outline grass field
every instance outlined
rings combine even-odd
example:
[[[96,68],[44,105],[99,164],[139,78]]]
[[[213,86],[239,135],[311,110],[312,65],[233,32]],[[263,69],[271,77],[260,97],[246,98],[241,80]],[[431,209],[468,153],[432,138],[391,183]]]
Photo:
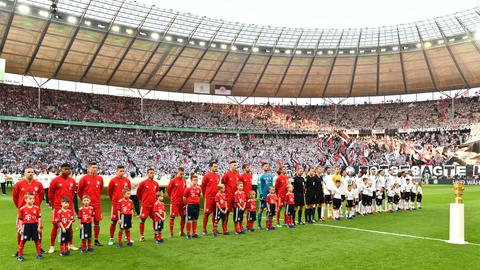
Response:
[[[0,196],[0,244],[0,260],[2,269],[125,269],[151,267],[159,267],[170,269],[281,269],[308,268],[339,269],[349,268],[364,269],[480,269],[480,187],[467,186],[463,197],[465,201],[465,221],[466,241],[478,244],[452,245],[436,239],[448,239],[449,221],[449,203],[453,202],[454,196],[451,186],[424,186],[424,196],[423,209],[411,212],[391,213],[384,213],[366,217],[358,217],[354,220],[328,221],[321,224],[340,226],[309,225],[301,226],[294,229],[282,228],[270,232],[258,231],[240,236],[231,235],[215,238],[208,236],[188,241],[178,236],[171,239],[167,237],[165,243],[158,245],[153,243],[152,228],[149,220],[146,226],[146,242],[142,243],[138,242],[138,220],[134,219],[133,232],[134,246],[121,249],[114,246],[97,247],[94,253],[84,255],[75,251],[72,257],[59,257],[58,252],[46,255],[43,260],[34,259],[34,243],[28,242],[25,251],[25,262],[21,263],[10,255],[16,250],[15,222],[16,210],[9,196]],[[109,203],[104,196],[103,218],[101,230],[101,242],[107,244],[109,223]],[[45,222],[43,249],[48,249],[49,236],[51,226],[50,222]],[[422,239],[390,234],[384,234],[372,231],[386,232],[432,238],[434,239]],[[43,215],[45,220],[49,220],[52,211],[43,206]],[[78,246],[78,227],[76,227],[74,243]],[[348,228],[365,229],[360,231]]]

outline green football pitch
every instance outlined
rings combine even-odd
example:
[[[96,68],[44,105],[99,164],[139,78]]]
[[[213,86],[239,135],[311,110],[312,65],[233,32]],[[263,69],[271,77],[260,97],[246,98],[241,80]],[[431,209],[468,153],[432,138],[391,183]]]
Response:
[[[383,213],[365,217],[357,217],[353,220],[329,221],[320,224],[299,226],[295,229],[279,228],[274,231],[257,231],[238,236],[232,234],[215,238],[211,235],[197,239],[187,240],[177,235],[173,238],[165,237],[165,244],[154,244],[150,220],[146,223],[146,242],[138,242],[138,219],[134,220],[132,236],[135,243],[133,247],[118,248],[114,246],[97,247],[94,252],[85,255],[75,251],[71,257],[60,257],[58,251],[53,254],[46,254],[43,260],[35,260],[33,243],[28,242],[25,251],[25,262],[18,262],[11,255],[16,249],[15,219],[16,210],[9,196],[0,196],[0,244],[0,260],[2,269],[144,269],[150,267],[172,269],[319,269],[480,269],[480,187],[467,186],[463,197],[465,202],[465,230],[467,245],[454,245],[443,242],[448,239],[449,223],[449,204],[454,200],[452,186],[424,186],[424,201],[421,210],[395,213]],[[109,223],[109,201],[104,196],[103,205],[104,220],[101,225],[101,243],[106,244],[108,239]],[[51,210],[43,206],[44,234],[43,248],[48,250]],[[78,227],[75,226],[74,243],[78,246]],[[178,233],[178,220],[175,229]],[[201,229],[201,218],[199,224]]]

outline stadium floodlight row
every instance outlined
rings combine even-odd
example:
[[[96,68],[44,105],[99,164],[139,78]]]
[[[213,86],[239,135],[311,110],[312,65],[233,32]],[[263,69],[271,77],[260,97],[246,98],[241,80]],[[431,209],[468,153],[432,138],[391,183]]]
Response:
[[[0,46],[0,51],[7,60],[7,72],[44,77],[134,88],[189,93],[193,92],[195,83],[209,84],[208,93],[221,86],[232,89],[231,94],[237,96],[282,97],[329,97],[370,96],[419,93],[476,87],[480,85],[480,54],[480,44],[478,40],[480,25],[479,7],[419,22],[371,28],[331,29],[309,29],[261,26],[207,18],[127,1],[92,1],[59,0],[54,10],[48,0],[10,1],[0,1],[0,21],[3,37]]]

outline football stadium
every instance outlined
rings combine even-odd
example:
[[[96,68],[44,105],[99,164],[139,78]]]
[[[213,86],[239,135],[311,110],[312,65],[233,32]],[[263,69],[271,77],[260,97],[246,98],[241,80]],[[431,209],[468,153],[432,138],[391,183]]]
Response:
[[[373,269],[480,269],[480,7],[469,3],[435,3],[439,9],[420,3],[408,11],[401,2],[347,1],[333,8],[327,3],[260,1],[249,9],[247,3],[129,0],[0,0],[0,252],[2,269],[212,269]],[[339,13],[363,14],[365,21],[353,16],[349,21]],[[378,10],[376,17],[363,11]]]

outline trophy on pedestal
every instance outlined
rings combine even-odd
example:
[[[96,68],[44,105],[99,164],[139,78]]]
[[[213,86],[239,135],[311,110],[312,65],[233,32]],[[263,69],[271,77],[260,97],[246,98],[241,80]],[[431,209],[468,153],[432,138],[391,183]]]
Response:
[[[459,244],[464,244],[468,243],[464,241],[464,206],[462,197],[464,190],[464,181],[453,181],[453,188],[455,195],[455,203],[450,203],[450,226],[449,239],[446,243]]]

